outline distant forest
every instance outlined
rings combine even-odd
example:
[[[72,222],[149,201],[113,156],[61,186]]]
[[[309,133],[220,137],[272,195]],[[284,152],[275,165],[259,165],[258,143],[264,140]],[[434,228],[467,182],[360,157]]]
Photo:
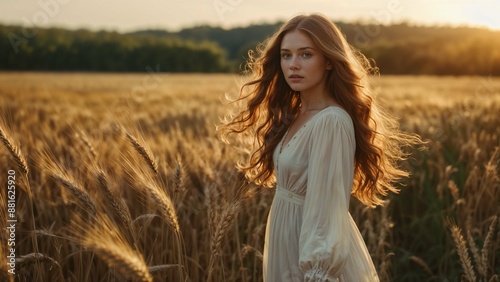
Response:
[[[240,72],[249,51],[277,30],[281,23],[274,23],[227,29],[209,26],[200,26],[183,29],[177,32],[162,30],[145,30],[128,33],[120,33],[107,31],[72,30],[57,28],[27,28],[19,26],[0,25],[0,51],[2,55],[0,62],[0,70],[92,71],[133,72],[144,72],[148,67],[158,69],[162,72]],[[337,22],[337,24],[346,37],[349,43],[375,62],[382,74],[474,75],[500,75],[500,31],[466,27],[442,27],[412,26],[404,23],[392,25],[373,25]]]

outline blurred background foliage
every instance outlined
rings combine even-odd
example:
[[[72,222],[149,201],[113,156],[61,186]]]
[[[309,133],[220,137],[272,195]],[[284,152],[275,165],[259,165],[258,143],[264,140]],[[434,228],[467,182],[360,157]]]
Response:
[[[159,65],[160,72],[240,72],[247,56],[248,51],[274,33],[282,23],[278,22],[273,24],[263,24],[227,29],[210,26],[199,26],[183,29],[175,32],[164,30],[143,30],[127,33],[108,31],[73,30],[58,28],[31,28],[16,26],[0,25],[0,51],[3,55],[0,65],[1,70],[96,71],[131,72],[142,71],[149,65]],[[500,75],[500,31],[472,27],[428,26],[416,26],[405,23],[389,25],[382,25],[336,22],[350,43],[375,62],[383,74],[473,75]]]

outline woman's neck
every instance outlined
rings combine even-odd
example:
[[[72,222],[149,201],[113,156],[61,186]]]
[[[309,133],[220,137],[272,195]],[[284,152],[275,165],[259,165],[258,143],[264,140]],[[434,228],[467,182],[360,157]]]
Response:
[[[329,106],[335,105],[339,105],[338,104],[325,90],[323,93],[300,93],[301,105],[301,111],[300,109],[301,114],[302,114],[308,111],[314,111],[321,110]]]

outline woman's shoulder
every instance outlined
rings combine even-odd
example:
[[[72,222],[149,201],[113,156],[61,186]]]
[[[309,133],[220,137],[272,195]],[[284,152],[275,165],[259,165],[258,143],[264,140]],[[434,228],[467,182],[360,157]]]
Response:
[[[309,136],[308,140],[312,141],[311,144],[315,143],[319,140],[334,140],[332,138],[341,138],[337,140],[348,140],[354,144],[355,132],[353,122],[347,111],[340,107],[336,106],[331,106],[318,113],[314,120],[309,132]],[[325,146],[329,146],[332,144],[326,141]]]
[[[330,106],[317,113],[316,124],[338,122],[344,123],[349,126],[353,126],[352,118],[350,116],[347,112],[346,110],[339,106]]]

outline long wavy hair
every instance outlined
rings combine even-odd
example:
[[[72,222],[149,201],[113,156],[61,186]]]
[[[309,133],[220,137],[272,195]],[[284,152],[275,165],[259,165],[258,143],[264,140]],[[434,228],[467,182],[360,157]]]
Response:
[[[398,168],[398,162],[406,157],[401,146],[419,142],[419,138],[415,135],[406,134],[400,131],[398,122],[382,111],[375,103],[368,80],[370,73],[376,70],[364,56],[349,45],[344,36],[334,24],[324,16],[319,14],[295,16],[287,22],[271,37],[257,46],[257,53],[249,52],[246,74],[250,75],[250,80],[241,87],[238,101],[243,101],[245,105],[238,113],[230,117],[220,128],[222,138],[227,141],[230,133],[251,133],[255,142],[248,159],[239,167],[249,179],[259,185],[269,187],[273,186],[276,180],[274,172],[273,153],[294,118],[298,115],[301,105],[299,92],[292,90],[287,83],[280,66],[280,47],[284,35],[291,31],[298,30],[308,35],[318,47],[333,67],[328,73],[327,88],[330,94],[348,113],[353,121],[356,141],[354,181],[352,194],[367,206],[373,207],[384,203],[383,198],[389,191],[398,192],[394,182],[408,176],[408,172]]]

